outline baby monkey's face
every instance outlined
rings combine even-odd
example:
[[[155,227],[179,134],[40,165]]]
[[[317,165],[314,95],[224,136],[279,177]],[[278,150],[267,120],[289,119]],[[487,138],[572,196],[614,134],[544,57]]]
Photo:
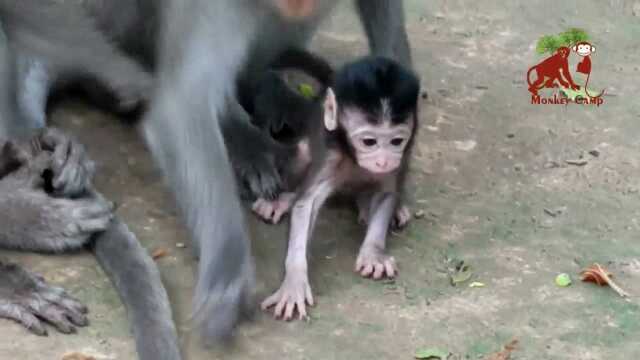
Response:
[[[412,114],[407,116],[402,122],[391,121],[389,117],[377,118],[371,114],[355,108],[348,108],[340,113],[340,122],[355,153],[355,157],[359,166],[375,174],[384,174],[396,171],[402,165],[405,150],[413,132],[414,123]]]

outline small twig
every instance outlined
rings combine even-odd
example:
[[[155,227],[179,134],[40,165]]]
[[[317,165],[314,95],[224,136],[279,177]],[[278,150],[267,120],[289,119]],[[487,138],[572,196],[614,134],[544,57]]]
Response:
[[[614,282],[611,277],[605,269],[598,263],[593,263],[595,264],[589,267],[580,274],[583,276],[583,281],[590,281],[595,282],[599,285],[607,285],[611,287],[618,295],[624,298],[628,298],[631,296]],[[600,283],[602,279],[603,283]]]
[[[600,264],[596,263],[595,262],[595,266],[602,272],[603,276],[603,277],[610,287],[618,294],[622,297],[626,298],[630,296],[630,295],[614,282],[610,276],[607,273],[601,266]]]

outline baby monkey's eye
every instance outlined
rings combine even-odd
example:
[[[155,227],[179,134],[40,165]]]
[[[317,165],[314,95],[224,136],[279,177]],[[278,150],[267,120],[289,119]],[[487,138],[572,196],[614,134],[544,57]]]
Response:
[[[394,146],[399,146],[403,144],[404,140],[404,138],[394,138],[391,140],[391,144]]]
[[[374,146],[377,144],[377,140],[374,138],[364,138],[366,139],[362,139],[362,142],[365,146],[370,147]]]

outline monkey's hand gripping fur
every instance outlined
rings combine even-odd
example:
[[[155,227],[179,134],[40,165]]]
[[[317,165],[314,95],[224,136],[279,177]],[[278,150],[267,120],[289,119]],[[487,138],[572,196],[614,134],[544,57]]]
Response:
[[[110,222],[112,217],[110,204],[99,198],[79,200],[59,199],[51,197],[44,191],[41,173],[50,165],[51,157],[46,154],[30,159],[27,153],[12,143],[6,143],[0,150],[0,245],[8,248],[55,252],[82,247],[95,231],[105,230]],[[0,260],[0,316],[17,321],[35,334],[43,336],[48,334],[42,321],[50,322],[62,333],[75,333],[77,326],[88,326],[87,308],[60,288],[48,285],[42,278],[27,271],[16,265]]]
[[[5,171],[12,170],[8,167],[13,163],[16,168],[4,177],[0,173],[0,243],[2,247],[20,250],[58,252],[82,248],[95,232],[106,230],[113,217],[113,205],[97,195],[80,199],[59,198],[51,196],[45,191],[45,181],[42,175],[45,171],[55,167],[56,155],[44,152],[31,159],[27,153],[11,143],[6,143],[0,152],[1,162]],[[61,181],[60,185],[65,188],[67,183]],[[58,178],[54,170],[54,179]],[[82,183],[89,180],[78,180]],[[78,170],[72,171],[77,174]]]
[[[60,132],[54,131],[53,139],[37,137],[36,142],[50,147],[50,152],[44,151],[32,158],[27,152],[9,142],[0,151],[0,215],[0,246],[31,251],[59,252],[70,249],[76,249],[88,244],[102,267],[114,284],[128,312],[139,358],[143,360],[177,360],[181,359],[169,301],[158,270],[153,261],[125,225],[117,219],[113,220],[113,205],[107,202],[91,188],[90,177],[93,172],[93,165],[85,154],[82,147]],[[16,320],[37,334],[45,336],[46,332],[37,317],[54,324],[61,332],[70,333],[75,331],[74,326],[87,326],[86,308],[59,288],[49,286],[40,278],[12,264],[5,264],[0,261],[0,316]],[[55,179],[67,179],[77,186],[69,186],[68,181],[59,181],[57,189],[67,189],[81,198],[55,198],[45,191],[45,186],[56,192]],[[49,186],[43,176],[46,170],[52,173]],[[63,163],[56,163],[62,154]],[[55,151],[62,146],[66,151]],[[53,135],[49,129],[44,134]]]

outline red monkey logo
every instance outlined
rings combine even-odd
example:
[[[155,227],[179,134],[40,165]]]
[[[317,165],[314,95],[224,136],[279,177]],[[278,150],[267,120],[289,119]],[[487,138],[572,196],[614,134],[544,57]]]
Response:
[[[591,98],[600,98],[604,93],[605,89],[598,96],[593,96],[588,93],[588,84],[590,76],[591,70],[591,64],[590,55],[595,51],[595,47],[588,42],[583,41],[575,44],[572,48],[579,56],[583,57],[582,62],[578,63],[576,71],[587,75],[587,78],[585,82],[584,89],[585,93]]]
[[[556,80],[565,88],[570,88],[574,90],[578,90],[581,88],[574,83],[569,71],[568,60],[571,50],[567,47],[563,46],[563,47],[558,48],[557,52],[536,65],[532,66],[527,73],[527,81],[529,86],[529,90],[533,96],[538,96],[538,90],[545,88],[552,88],[557,87]],[[533,83],[530,76],[532,71],[535,71],[537,78]]]

